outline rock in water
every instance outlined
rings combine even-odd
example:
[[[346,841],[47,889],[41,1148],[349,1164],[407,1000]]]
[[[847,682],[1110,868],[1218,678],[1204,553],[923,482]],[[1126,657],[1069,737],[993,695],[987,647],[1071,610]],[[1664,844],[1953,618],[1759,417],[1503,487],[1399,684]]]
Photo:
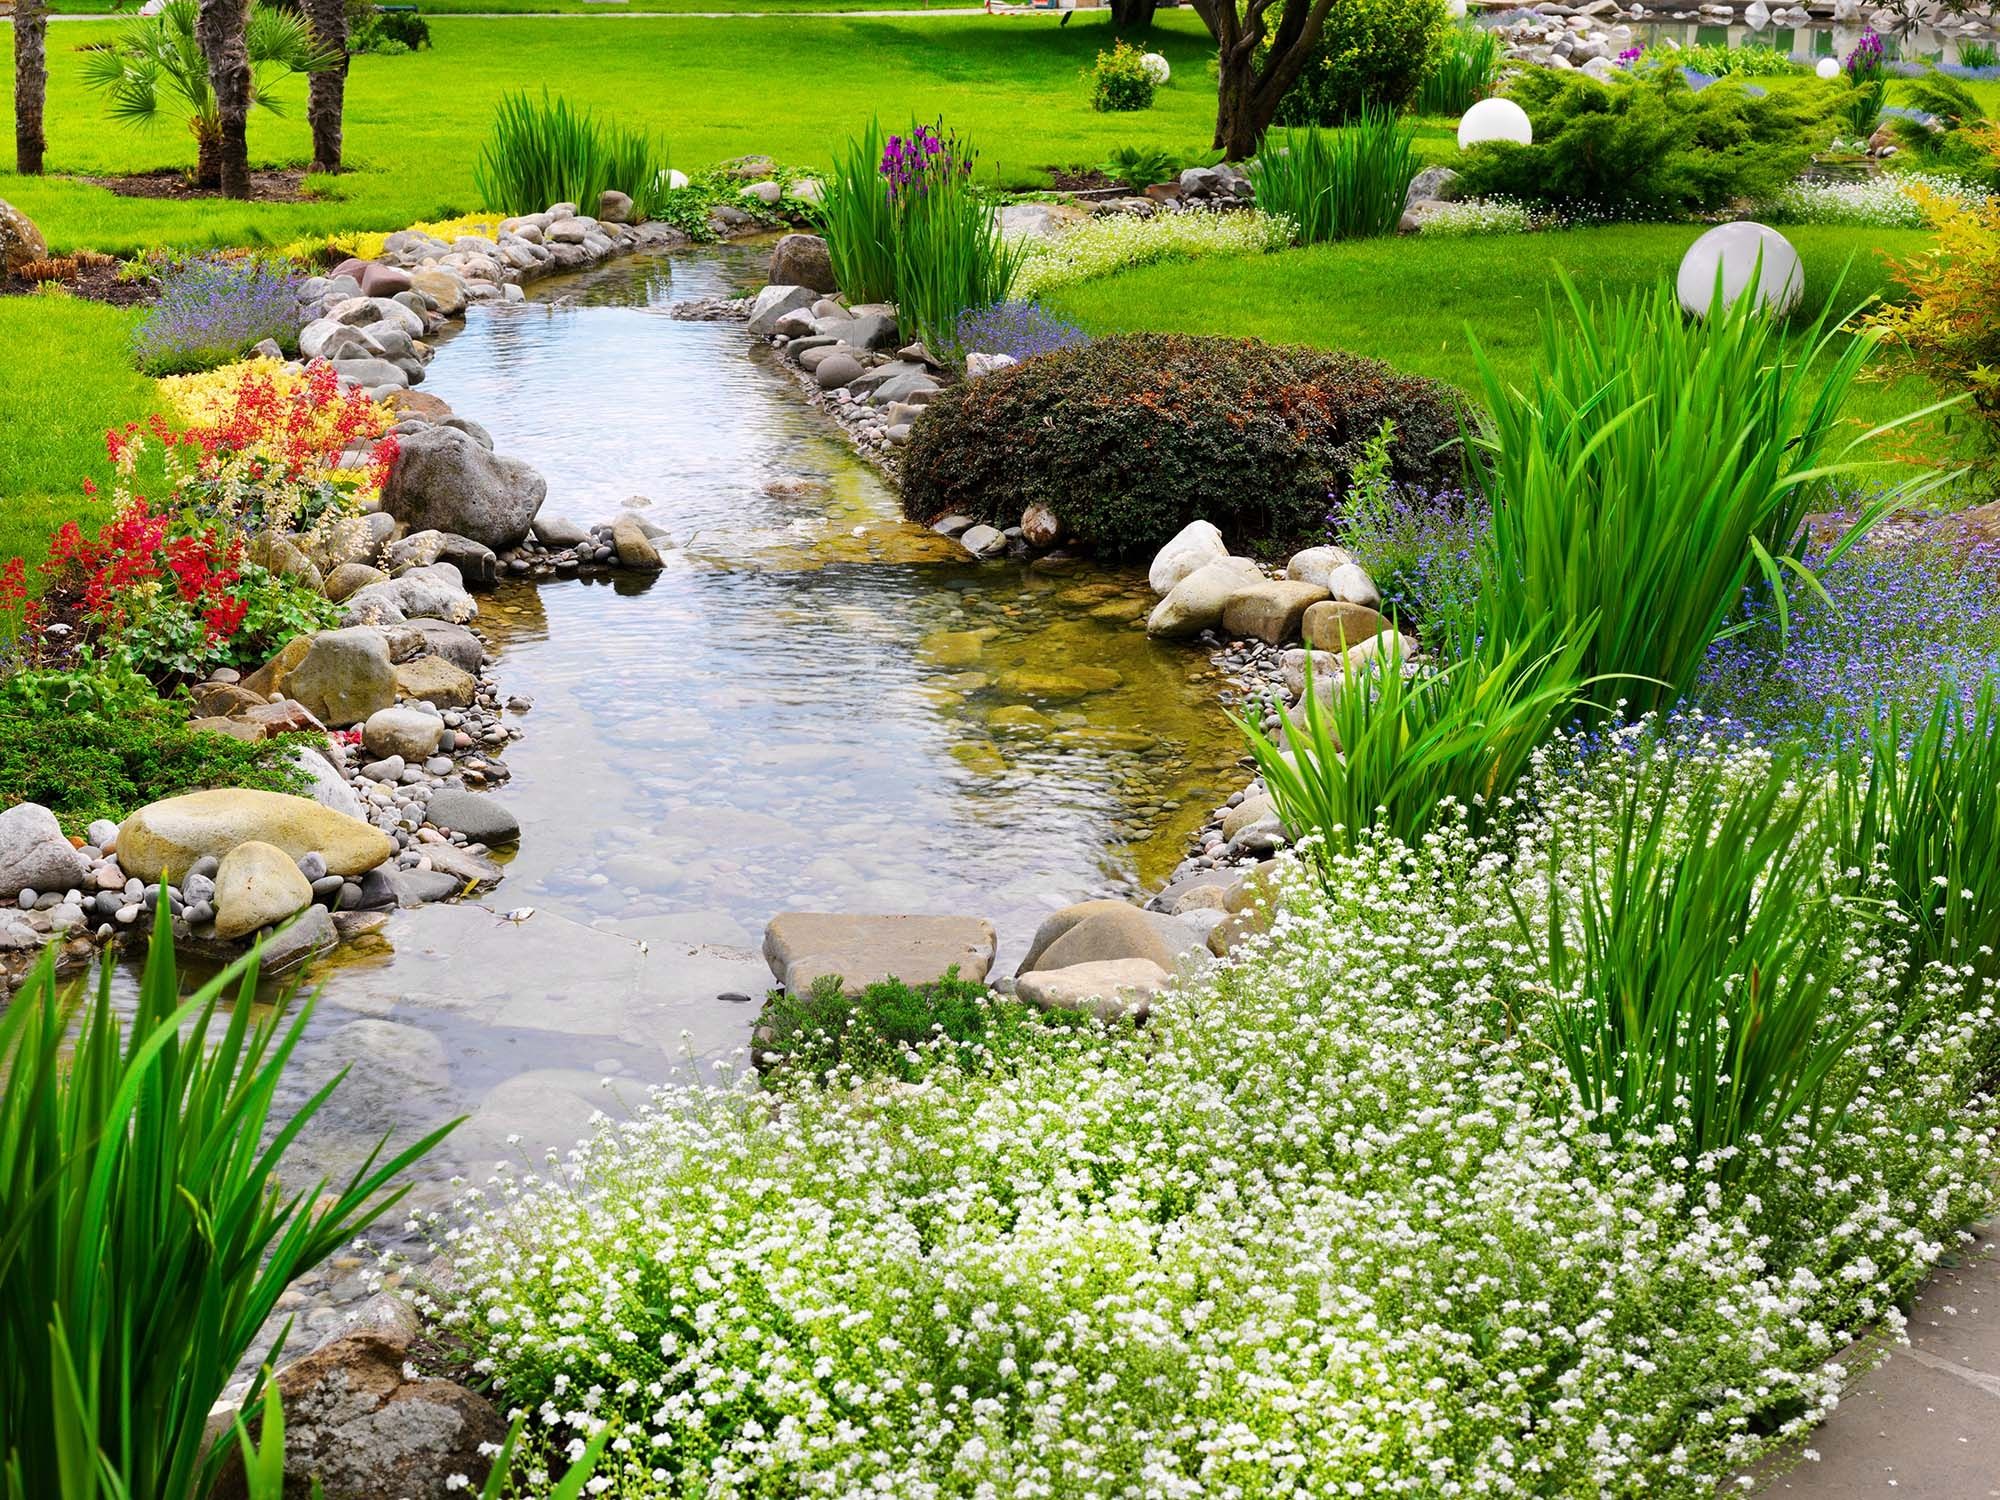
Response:
[[[1234,595],[1262,577],[1255,561],[1245,558],[1225,557],[1205,564],[1180,579],[1153,609],[1146,623],[1147,635],[1161,640],[1190,637],[1220,624],[1227,604]]]
[[[244,937],[260,929],[283,921],[313,902],[313,889],[293,857],[275,846],[255,839],[234,846],[222,859],[215,881],[216,935],[226,941]]]
[[[768,278],[772,284],[803,286],[822,293],[832,293],[838,289],[827,243],[820,235],[792,232],[780,238],[772,251]]]
[[[1165,544],[1156,555],[1148,571],[1148,582],[1157,596],[1164,597],[1183,579],[1204,565],[1228,557],[1228,552],[1218,529],[1204,519],[1190,523]]]
[[[63,892],[82,885],[87,872],[83,860],[63,834],[53,813],[39,804],[24,802],[0,812],[0,904],[11,904],[22,890]]]
[[[640,519],[629,511],[615,519],[612,528],[612,540],[620,565],[627,568],[643,571],[659,571],[663,565],[661,556]]]
[[[998,942],[994,927],[984,919],[903,915],[863,915],[791,912],[773,918],[767,929],[762,951],[774,974],[794,994],[804,994],[820,977],[839,976],[847,992],[857,993],[868,985],[893,977],[913,986],[936,982],[955,966],[961,979],[979,983],[989,972]]]
[[[460,429],[439,425],[403,436],[400,455],[382,495],[383,508],[413,530],[434,529],[467,537],[496,550],[508,550],[524,539],[548,491],[544,478],[526,463],[497,456]]]
[[[467,838],[490,846],[517,842],[522,834],[519,820],[492,795],[453,787],[443,787],[433,794],[427,806],[426,819],[436,826],[464,834]]]
[[[238,845],[255,839],[275,845],[294,860],[312,851],[322,853],[332,874],[357,875],[390,859],[395,849],[388,837],[370,825],[327,808],[311,798],[251,789],[232,788],[190,793],[149,804],[127,817],[119,830],[118,861],[128,875],[153,884],[167,871],[183,872],[204,856],[222,857]]]

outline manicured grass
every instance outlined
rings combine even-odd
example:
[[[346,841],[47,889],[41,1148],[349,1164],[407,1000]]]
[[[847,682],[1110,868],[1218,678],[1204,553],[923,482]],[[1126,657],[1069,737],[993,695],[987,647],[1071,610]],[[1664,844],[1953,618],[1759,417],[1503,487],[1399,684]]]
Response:
[[[978,147],[982,174],[1016,186],[1045,183],[1051,165],[1096,164],[1121,145],[1159,147],[1191,157],[1209,148],[1215,107],[1206,34],[1195,17],[1176,12],[1149,34],[1178,74],[1150,111],[1107,115],[1091,110],[1084,69],[1113,36],[1107,20],[1081,16],[1066,29],[1047,18],[870,18],[518,20],[436,19],[434,49],[406,56],[356,58],[349,82],[346,141],[351,173],[310,183],[320,200],[294,204],[179,203],[123,198],[87,184],[0,175],[0,194],[37,220],[55,244],[121,252],[149,245],[274,243],[337,229],[386,229],[477,208],[471,164],[503,92],[537,85],[665,136],[675,164],[691,170],[728,156],[761,151],[803,168],[825,167],[836,145],[877,114],[890,126],[939,117]],[[105,174],[192,164],[193,141],[176,125],[138,133],[107,121],[101,100],[81,87],[79,46],[111,36],[116,24],[66,23],[51,31],[50,166],[55,173]],[[302,164],[311,155],[300,80],[283,87],[286,118],[260,113],[252,122],[251,150],[258,161]],[[11,137],[11,103],[0,107],[0,138]]]
[[[1538,235],[1451,239],[1396,238],[1337,244],[1239,260],[1154,265],[1066,288],[1048,298],[1051,309],[1098,333],[1147,329],[1237,336],[1346,349],[1470,389],[1477,383],[1468,329],[1505,374],[1523,374],[1537,340],[1535,316],[1559,290],[1557,270],[1565,271],[1587,297],[1621,296],[1672,273],[1700,229],[1686,225],[1621,225]],[[1825,299],[1839,281],[1842,306],[1854,306],[1888,286],[1876,249],[1904,255],[1930,243],[1926,232],[1799,227],[1784,230],[1802,254],[1809,298]],[[1912,379],[1866,381],[1857,390],[1846,415],[1871,425],[1927,406],[1939,399],[1925,381]]]
[[[128,350],[132,314],[81,299],[0,298],[0,562],[19,554],[36,563],[45,555],[47,534],[63,521],[103,519],[109,507],[82,495],[81,482],[86,476],[106,485],[109,471],[104,444],[105,428],[144,417],[156,408],[155,382],[133,371]]]

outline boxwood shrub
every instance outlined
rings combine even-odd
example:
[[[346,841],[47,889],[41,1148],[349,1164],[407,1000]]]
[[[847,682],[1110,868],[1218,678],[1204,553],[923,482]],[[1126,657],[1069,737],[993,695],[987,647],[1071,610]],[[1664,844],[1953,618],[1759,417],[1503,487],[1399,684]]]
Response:
[[[1394,478],[1432,490],[1459,479],[1460,396],[1446,386],[1343,352],[1277,347],[1246,339],[1135,333],[1050,352],[941,393],[915,425],[902,469],[904,507],[910,518],[927,523],[954,512],[1006,528],[1033,502],[1047,505],[1061,518],[1070,537],[1107,555],[1136,555],[1155,549],[1193,519],[1209,519],[1236,547],[1269,549],[1324,534],[1330,511],[1337,512],[1350,466],[1386,417],[1395,422]]]

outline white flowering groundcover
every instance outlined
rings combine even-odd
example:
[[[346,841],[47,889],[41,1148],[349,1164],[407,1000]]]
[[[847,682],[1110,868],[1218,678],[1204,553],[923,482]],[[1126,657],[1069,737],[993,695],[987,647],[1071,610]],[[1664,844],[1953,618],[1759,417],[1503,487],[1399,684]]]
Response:
[[[1254,210],[1229,211],[1185,210],[1157,213],[1149,217],[1118,214],[1091,218],[1052,236],[1028,237],[1021,242],[1023,257],[1007,294],[1015,300],[1030,301],[1052,290],[1133,267],[1164,261],[1265,254],[1288,247],[1296,236],[1296,226],[1287,218]]]
[[[505,1180],[441,1234],[455,1267],[455,1291],[432,1309],[494,1380],[499,1403],[531,1412],[560,1450],[609,1421],[618,1433],[593,1492],[619,1495],[968,1497],[1705,1496],[1775,1445],[1797,1440],[1836,1398],[1830,1358],[1859,1336],[1900,1327],[1895,1302],[1991,1203],[1995,1131],[1981,1087],[2000,1056],[1991,989],[1942,967],[1900,984],[1892,906],[1851,904],[1836,1006],[1861,1029],[1835,1083],[1853,1103],[1816,1151],[1799,1127],[1725,1188],[1716,1161],[1688,1161],[1672,1132],[1616,1148],[1585,1114],[1549,1039],[1550,993],[1534,937],[1553,844],[1565,869],[1611,835],[1607,786],[1647,754],[1624,745],[1579,769],[1552,754],[1538,773],[1532,812],[1479,839],[1451,825],[1413,851],[1381,844],[1329,862],[1326,883],[1293,864],[1268,937],[1165,999],[1142,1029],[1062,1029],[983,1068],[939,1063],[919,1084],[843,1080],[771,1096],[719,1087],[663,1090],[635,1122],[606,1128],[550,1177]],[[1748,776],[1763,768],[1758,751],[1705,747]]]

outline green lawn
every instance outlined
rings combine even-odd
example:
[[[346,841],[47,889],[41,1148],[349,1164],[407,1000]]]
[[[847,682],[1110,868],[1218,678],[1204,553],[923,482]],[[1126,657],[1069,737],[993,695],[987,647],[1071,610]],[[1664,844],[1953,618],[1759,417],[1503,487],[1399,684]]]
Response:
[[[384,229],[477,208],[471,166],[496,102],[508,90],[539,85],[665,135],[677,165],[696,169],[723,157],[760,150],[802,167],[823,166],[841,141],[878,113],[886,123],[941,116],[979,149],[983,172],[1015,186],[1043,182],[1051,165],[1095,164],[1123,144],[1194,154],[1207,149],[1215,117],[1206,34],[1191,14],[1174,13],[1150,34],[1178,73],[1151,111],[1103,115],[1091,110],[1084,69],[1113,36],[1107,20],[1087,16],[1060,28],[1052,18],[870,18],[519,20],[437,19],[435,49],[407,56],[357,58],[348,86],[347,151],[354,172],[312,183],[324,200],[297,204],[218,205],[121,198],[88,184],[0,175],[0,194],[39,222],[54,243],[120,252],[151,244],[233,244],[282,241],[341,228]],[[51,29],[50,167],[54,173],[105,173],[192,164],[193,142],[177,124],[137,132],[108,122],[101,100],[81,88],[79,46],[110,36],[116,23],[67,23]],[[290,82],[286,118],[260,114],[252,123],[252,151],[261,162],[300,163],[310,158],[301,80]],[[11,92],[0,105],[0,139],[11,139]]]
[[[1535,317],[1558,288],[1555,275],[1560,267],[1588,298],[1625,294],[1672,273],[1700,228],[1686,225],[1625,225],[1538,235],[1451,239],[1396,238],[1317,247],[1256,258],[1146,267],[1065,289],[1048,299],[1052,308],[1095,332],[1159,330],[1228,335],[1352,350],[1471,390],[1478,382],[1468,331],[1510,379],[1522,374],[1539,339]],[[1817,308],[1839,283],[1842,308],[1855,306],[1888,285],[1876,249],[1905,255],[1930,243],[1926,232],[1837,229],[1799,226],[1784,231],[1802,253],[1809,303]],[[1849,418],[1872,425],[1929,406],[1938,399],[1925,381],[1903,379],[1865,381],[1847,407]]]
[[[64,520],[100,517],[106,508],[83,497],[79,483],[86,475],[106,483],[109,471],[104,444],[105,428],[143,417],[155,407],[154,382],[132,370],[128,348],[132,315],[111,307],[70,299],[0,298],[0,562],[18,554],[37,562],[44,553],[46,535]]]

